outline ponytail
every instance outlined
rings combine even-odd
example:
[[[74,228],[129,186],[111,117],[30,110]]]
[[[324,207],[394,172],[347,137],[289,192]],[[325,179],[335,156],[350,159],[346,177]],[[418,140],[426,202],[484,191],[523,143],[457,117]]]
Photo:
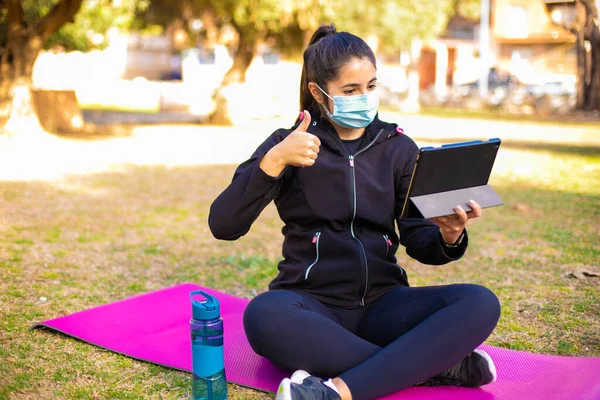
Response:
[[[308,87],[308,82],[316,82],[322,89],[327,90],[327,84],[338,77],[340,69],[352,58],[368,58],[376,67],[376,61],[372,50],[361,38],[346,32],[338,32],[333,24],[319,27],[313,35],[304,53],[300,87],[300,104],[301,110],[308,110],[315,109],[318,104],[314,99]]]
[[[315,101],[307,86],[310,81],[307,76],[307,66],[314,56],[315,46],[319,41],[327,36],[334,35],[338,32],[333,24],[329,25],[324,25],[318,28],[314,33],[303,55],[303,64],[301,76],[300,91],[300,104],[301,110],[310,110],[314,105]]]

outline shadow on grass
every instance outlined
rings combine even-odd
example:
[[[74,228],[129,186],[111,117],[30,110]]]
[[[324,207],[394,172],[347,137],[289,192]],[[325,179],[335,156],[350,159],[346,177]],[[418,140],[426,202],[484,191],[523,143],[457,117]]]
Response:
[[[98,125],[111,124],[118,124],[135,125],[168,123],[171,124],[197,124],[207,122],[207,117],[182,111],[142,112],[103,110],[83,110],[82,112],[85,121]]]
[[[208,120],[206,116],[200,116],[185,112],[162,112],[154,113],[134,112],[103,110],[82,110],[82,115],[85,122],[83,128],[77,132],[66,132],[54,131],[49,133],[62,138],[83,141],[93,141],[110,139],[131,136],[135,128],[142,125],[161,125],[165,124],[172,125],[196,125],[205,124]]]

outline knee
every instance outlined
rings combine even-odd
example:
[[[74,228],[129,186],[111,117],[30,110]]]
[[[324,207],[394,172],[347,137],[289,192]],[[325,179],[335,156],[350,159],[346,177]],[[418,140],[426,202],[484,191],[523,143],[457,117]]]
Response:
[[[263,356],[264,352],[269,350],[264,348],[273,338],[274,333],[278,330],[273,328],[285,324],[284,318],[293,310],[293,302],[286,293],[274,291],[269,291],[260,294],[251,300],[244,311],[243,318],[243,324],[245,333],[249,343],[253,350],[258,354]],[[264,346],[260,343],[266,343]]]
[[[261,326],[264,321],[269,320],[268,314],[269,312],[269,301],[265,301],[265,293],[260,294],[250,301],[243,313],[243,325],[246,336],[251,347],[258,355],[263,355],[260,344],[263,334],[263,330]]]
[[[244,326],[253,326],[257,324],[275,320],[283,313],[287,313],[288,303],[293,302],[288,298],[287,293],[283,293],[275,291],[267,291],[258,295],[250,301],[244,312],[243,318]]]
[[[461,296],[469,306],[469,311],[477,317],[479,321],[484,322],[493,329],[496,325],[500,317],[501,309],[500,303],[498,297],[489,289],[483,286],[474,284],[459,285],[461,290],[460,298]]]
[[[266,298],[268,292],[265,292],[258,295],[252,299],[246,307],[243,314],[243,319],[244,325],[253,323],[260,319],[260,315],[262,315],[266,312],[268,312],[269,302]]]

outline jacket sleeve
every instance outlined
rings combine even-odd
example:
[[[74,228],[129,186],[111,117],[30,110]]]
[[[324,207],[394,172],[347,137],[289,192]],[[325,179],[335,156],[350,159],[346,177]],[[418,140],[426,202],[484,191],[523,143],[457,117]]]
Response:
[[[399,217],[401,213],[407,193],[419,148],[409,139],[410,147],[402,153],[404,160],[397,160],[396,164],[398,167],[395,172],[395,187],[397,223],[400,235],[400,243],[406,247],[406,251],[409,256],[424,264],[435,265],[442,265],[461,258],[466,251],[468,244],[468,236],[465,229],[465,235],[460,245],[456,248],[450,249],[444,246],[439,226],[427,219],[419,218],[413,218],[403,219]]]
[[[214,201],[211,206],[208,221],[209,228],[215,238],[223,240],[236,240],[248,232],[252,224],[258,217],[263,210],[276,196],[282,184],[284,173],[277,177],[270,176],[261,169],[259,164],[265,154],[285,137],[286,130],[279,130],[274,133],[262,143],[248,160],[239,165],[235,172],[231,183]]]

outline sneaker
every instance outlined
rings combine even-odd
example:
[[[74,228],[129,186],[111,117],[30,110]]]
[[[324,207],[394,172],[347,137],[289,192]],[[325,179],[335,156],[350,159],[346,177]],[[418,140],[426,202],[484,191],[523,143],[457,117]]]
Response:
[[[301,384],[304,380],[306,378],[312,376],[306,371],[302,370],[298,370],[294,372],[290,378],[291,383]]]
[[[489,355],[485,351],[479,350],[475,350],[459,363],[445,371],[417,385],[420,386],[443,386],[450,385],[474,388],[495,382],[497,375],[496,369],[493,361]]]
[[[326,382],[319,378],[312,376],[304,370],[297,370],[290,378],[286,378],[281,382],[276,395],[276,400],[341,400],[341,398],[330,381]]]

